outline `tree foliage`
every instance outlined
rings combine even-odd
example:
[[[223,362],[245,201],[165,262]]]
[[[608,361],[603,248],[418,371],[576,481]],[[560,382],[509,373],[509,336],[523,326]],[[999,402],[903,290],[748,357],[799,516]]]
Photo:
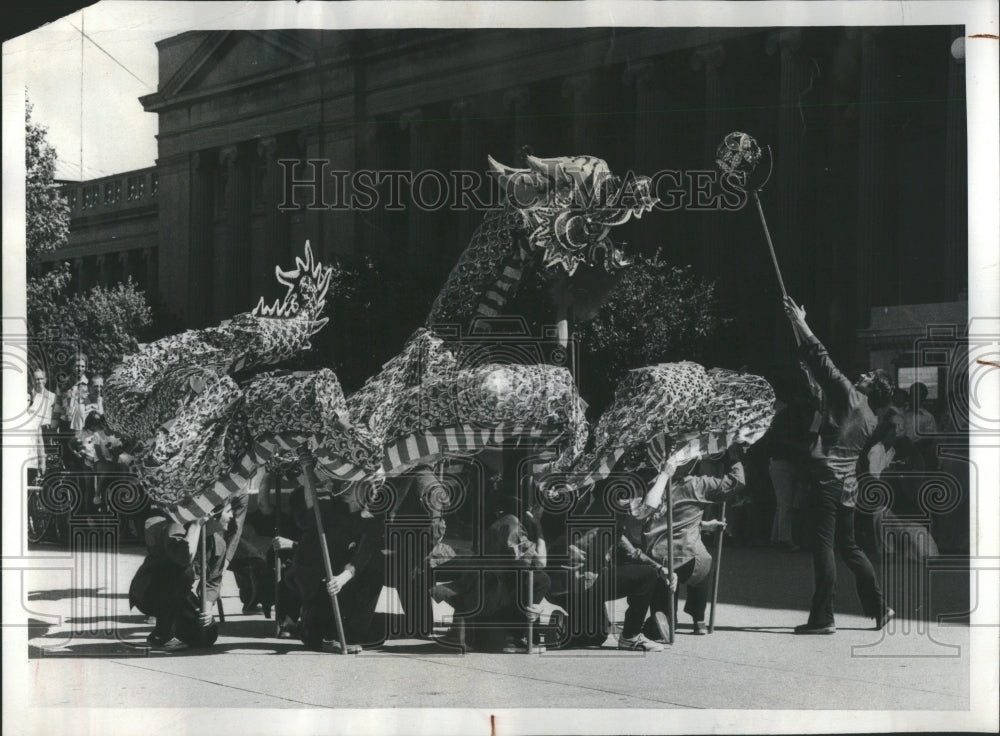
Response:
[[[56,150],[47,142],[47,129],[31,119],[32,105],[26,99],[26,237],[27,259],[29,264],[36,263],[39,256],[53,251],[64,244],[68,238],[70,216],[68,204],[55,183]]]
[[[151,323],[152,313],[144,295],[131,280],[111,287],[97,286],[83,293],[69,293],[70,275],[68,264],[57,262],[46,272],[39,258],[65,245],[69,234],[69,208],[54,179],[57,152],[47,141],[46,129],[31,119],[31,103],[26,102],[26,251],[28,280],[26,294],[29,335],[37,339],[66,341],[76,345],[88,355],[90,373],[105,374],[126,353],[136,349],[138,336]]]
[[[575,335],[582,352],[581,368],[590,375],[590,382],[605,383],[605,388],[613,387],[628,370],[655,363],[688,360],[700,361],[710,341],[728,322],[720,313],[714,284],[700,279],[691,266],[681,267],[670,265],[658,251],[653,257],[637,257],[634,264],[625,270],[591,320],[576,324]]]

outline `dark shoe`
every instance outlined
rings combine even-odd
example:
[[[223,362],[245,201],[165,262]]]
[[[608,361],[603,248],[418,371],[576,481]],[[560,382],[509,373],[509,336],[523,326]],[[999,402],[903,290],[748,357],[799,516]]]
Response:
[[[340,654],[342,649],[340,641],[336,639],[322,639],[321,651]],[[360,653],[363,649],[361,645],[348,643],[347,646],[347,654],[355,654]]]
[[[550,636],[552,645],[557,647],[566,645],[569,640],[569,624],[567,616],[561,610],[557,609],[550,614],[549,623]]]
[[[251,614],[256,613],[261,611],[262,607],[260,603],[255,602],[245,603],[242,609],[242,614]]]
[[[160,635],[155,632],[151,632],[147,637],[147,644],[152,648],[167,651],[177,651],[187,649],[188,645],[174,637],[170,637],[166,638]]]
[[[876,621],[875,630],[882,630],[888,622],[895,617],[895,613],[893,609],[886,607],[882,614],[875,617]]]
[[[526,638],[509,635],[505,637],[505,642],[501,652],[505,653],[528,653],[528,644]]]
[[[708,631],[707,627],[705,623],[700,621],[695,621],[693,625],[693,635],[707,635]]]
[[[299,625],[286,616],[279,625],[278,630],[277,638],[282,639],[291,639],[297,637],[299,632]]]
[[[669,642],[670,633],[668,617],[663,611],[656,611],[646,621],[643,627],[642,632],[646,637],[656,642],[665,644]]]
[[[795,627],[794,632],[797,635],[820,635],[833,634],[836,632],[836,628],[834,624],[824,625],[811,624],[807,623]]]
[[[150,646],[160,648],[164,646],[171,637],[161,635],[154,631],[146,637],[146,643]]]

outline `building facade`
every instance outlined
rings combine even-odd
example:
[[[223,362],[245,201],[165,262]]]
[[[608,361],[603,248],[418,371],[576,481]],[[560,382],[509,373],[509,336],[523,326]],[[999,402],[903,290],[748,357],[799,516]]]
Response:
[[[651,214],[619,230],[634,249],[656,250],[718,284],[724,307],[736,323],[716,362],[764,369],[789,358],[792,345],[758,215],[752,205],[736,212],[694,206],[697,172],[713,171],[716,146],[728,132],[742,129],[773,150],[773,172],[761,196],[788,292],[810,308],[810,321],[847,368],[906,364],[907,346],[872,325],[872,309],[945,304],[920,312],[932,321],[963,314],[967,288],[965,95],[963,61],[954,43],[962,28],[908,28],[688,29],[610,28],[512,30],[194,31],[159,42],[159,90],[140,99],[146,110],[160,117],[156,169],[67,186],[73,208],[72,237],[62,257],[73,261],[79,287],[132,275],[190,327],[212,323],[276,295],[273,265],[288,262],[308,239],[321,258],[375,258],[414,287],[406,299],[387,287],[384,299],[397,307],[377,340],[364,341],[377,368],[424,319],[433,298],[483,213],[414,207],[403,191],[398,210],[384,185],[374,209],[302,208],[315,189],[289,186],[292,178],[308,182],[323,164],[325,201],[337,198],[337,171],[485,171],[487,154],[513,166],[523,145],[541,157],[582,154],[600,156],[618,173],[679,171],[681,209]]]

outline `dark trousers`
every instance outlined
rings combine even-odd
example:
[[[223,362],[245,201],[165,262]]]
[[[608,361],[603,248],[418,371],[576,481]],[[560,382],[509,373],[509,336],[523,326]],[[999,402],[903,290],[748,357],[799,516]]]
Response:
[[[666,585],[655,568],[645,564],[624,564],[616,567],[615,571],[613,599],[626,597],[627,605],[621,634],[622,638],[631,638],[640,633],[648,612],[655,598],[659,604],[666,600]]]
[[[141,594],[135,595],[134,606],[147,616],[154,616],[156,620],[154,632],[164,640],[169,640],[175,633],[175,626],[185,604],[185,600],[194,581],[194,574],[191,567],[183,568],[172,566],[164,566],[140,571],[149,576],[148,584],[144,586]]]
[[[686,598],[684,609],[685,613],[689,614],[695,622],[704,622],[707,605],[709,599],[712,579],[712,575],[700,575],[697,580],[693,577],[697,560],[692,558],[676,569],[679,583],[685,584]],[[654,602],[653,611],[666,611],[666,587],[664,584],[664,598],[659,598]]]
[[[812,547],[815,587],[808,623],[817,626],[834,625],[834,600],[837,568],[835,552],[844,560],[854,575],[857,593],[861,602],[864,614],[868,617],[875,617],[883,610],[885,603],[871,563],[855,541],[854,528],[854,508],[840,505],[840,489],[821,487],[812,512]]]
[[[524,568],[471,570],[462,571],[452,584],[457,590],[457,595],[453,597],[456,619],[461,618],[467,622],[466,639],[468,644],[478,650],[489,651],[503,647],[505,635],[523,635],[527,621],[523,611],[530,598],[536,604],[546,597],[551,585],[550,577],[543,570],[534,570],[532,575],[533,585],[529,592],[529,569]],[[448,562],[438,567],[443,569],[443,576],[449,576]]]
[[[549,596],[551,600],[567,610],[569,621],[568,646],[599,646],[607,638],[610,627],[605,606],[606,601],[625,598],[627,605],[621,634],[622,638],[632,638],[642,631],[643,624],[650,609],[666,611],[669,604],[666,583],[652,566],[639,563],[628,563],[614,567],[613,573],[601,574],[590,589],[585,588],[580,580],[571,578]]]
[[[372,647],[381,645],[385,640],[385,633],[373,630],[372,622],[384,579],[381,569],[371,565],[347,584],[337,596],[345,637],[348,643]],[[305,644],[313,648],[318,647],[323,639],[338,639],[338,634],[331,600],[324,584],[322,580],[307,591],[301,602],[300,613],[300,635]]]

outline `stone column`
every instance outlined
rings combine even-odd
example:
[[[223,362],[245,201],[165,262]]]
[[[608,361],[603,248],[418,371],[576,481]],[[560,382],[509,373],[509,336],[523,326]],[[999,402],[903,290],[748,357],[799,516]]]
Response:
[[[804,281],[804,275],[812,270],[812,256],[816,249],[815,241],[805,242],[804,215],[813,205],[803,199],[802,179],[809,176],[804,154],[805,148],[806,123],[803,117],[801,96],[809,86],[811,75],[808,63],[799,53],[802,42],[802,32],[796,28],[772,33],[766,40],[767,54],[780,55],[779,138],[773,152],[775,164],[772,186],[776,210],[780,215],[770,227],[786,287],[793,296],[803,293],[811,285]]]
[[[400,119],[400,127],[409,134],[409,148],[410,172],[415,175],[422,171],[433,168],[436,164],[429,155],[430,144],[422,110],[416,108],[403,113]],[[412,194],[404,191],[403,200],[407,209],[407,235],[405,249],[406,255],[414,265],[420,264],[426,251],[430,246],[429,239],[430,231],[428,214],[414,205]]]
[[[225,246],[227,253],[227,280],[215,283],[217,289],[224,283],[229,293],[229,314],[247,311],[254,306],[250,291],[250,268],[252,256],[250,249],[250,210],[249,161],[237,145],[232,145],[220,149],[219,161],[226,171],[226,206],[229,238]]]
[[[118,265],[118,281],[125,284],[132,275],[131,268],[130,251],[122,251],[117,255]]]
[[[189,280],[191,248],[191,212],[192,194],[191,189],[192,177],[190,154],[184,154],[159,160],[157,169],[158,179],[156,198],[160,215],[158,221],[158,256],[163,266],[158,271],[157,292],[162,295],[167,309],[186,320],[192,318],[189,301],[192,287]]]
[[[109,259],[105,254],[101,254],[96,257],[97,275],[97,283],[102,286],[106,287],[110,286],[109,282],[110,276],[110,264]]]
[[[740,267],[733,260],[741,256],[732,249],[730,235],[735,228],[731,213],[718,211],[711,205],[711,201],[718,188],[713,184],[715,153],[719,143],[730,130],[723,110],[730,100],[721,69],[727,59],[722,45],[715,44],[697,48],[691,56],[691,70],[704,75],[704,108],[702,168],[706,173],[693,175],[700,177],[694,184],[692,190],[693,201],[687,204],[689,211],[695,212],[700,225],[697,230],[701,239],[699,251],[700,259],[698,265],[704,276],[711,279],[718,279],[724,292],[728,291],[730,273]]]
[[[188,313],[192,326],[210,324],[213,320],[213,294],[214,290],[213,269],[215,246],[213,242],[213,218],[214,206],[213,176],[218,160],[217,154],[213,152],[195,152],[191,158],[191,228],[190,232],[191,256],[188,268],[188,276],[190,287],[188,306]]]
[[[74,291],[79,293],[85,290],[89,286],[86,282],[86,276],[84,266],[84,260],[82,257],[78,257],[73,260],[73,280]]]
[[[460,182],[458,173],[451,177],[453,187],[465,188],[474,186],[474,193],[462,201],[455,202],[461,207],[456,214],[457,227],[449,227],[455,234],[455,242],[448,245],[448,250],[457,255],[469,240],[485,213],[477,209],[474,204],[476,195],[483,199],[486,185],[486,152],[482,150],[482,137],[479,133],[472,104],[469,100],[460,100],[453,103],[450,108],[450,115],[457,132],[457,157],[458,169],[463,172],[474,172],[467,175],[462,174]],[[449,199],[454,200],[458,193],[454,193]]]
[[[158,280],[158,249],[150,247],[143,250],[146,285],[146,292],[148,300],[151,304],[156,304],[159,297]]]
[[[332,199],[332,189],[328,194],[327,189],[331,182],[328,178],[329,174],[329,165],[324,169],[322,198],[317,201],[317,207],[297,212],[295,217],[303,224],[302,237],[293,240],[293,252],[297,249],[302,250],[306,238],[310,241],[313,251],[317,258],[325,262],[329,261],[329,245],[326,241],[326,211],[322,209],[326,201]],[[306,159],[321,159],[325,158],[323,149],[324,133],[318,126],[310,126],[300,131],[298,148],[303,165]],[[300,201],[308,205],[312,200],[312,195],[302,194]],[[311,176],[314,170],[300,167],[302,171],[301,176]]]
[[[350,178],[356,157],[356,146],[354,134],[348,126],[339,126],[323,137],[322,157],[329,162],[326,184],[329,191],[329,209],[318,214],[323,220],[324,241],[328,258],[342,257],[355,253],[357,248],[355,233],[356,215],[350,204],[352,191]]]
[[[878,29],[863,29],[861,33],[861,63],[859,101],[860,123],[858,150],[858,226],[855,261],[855,317],[858,328],[869,325],[873,282],[877,277],[884,278],[888,274],[877,274],[875,268],[875,254],[888,251],[890,235],[886,212],[888,198],[887,185],[886,138],[888,121],[885,100],[889,99],[890,83],[889,70]]]
[[[521,163],[517,160],[523,146],[530,146],[534,148],[536,132],[536,121],[531,112],[531,97],[529,88],[525,86],[520,86],[505,91],[502,100],[504,109],[509,111],[513,117],[513,150],[509,153],[510,158],[500,162],[508,165],[518,167]]]
[[[662,120],[657,112],[665,107],[665,92],[662,85],[657,83],[659,68],[655,63],[645,60],[625,67],[623,82],[634,89],[635,107],[633,173],[637,176],[653,176],[662,161],[662,137],[665,132]],[[670,238],[663,235],[669,228],[669,222],[664,222],[657,230],[641,227],[636,228],[636,250],[644,251],[651,246],[665,246]],[[676,219],[667,214],[653,213],[665,220]]]
[[[586,113],[586,103],[590,95],[592,86],[590,76],[586,74],[579,74],[565,78],[562,87],[562,94],[564,98],[570,101],[569,108],[572,118],[570,122],[570,141],[573,148],[566,155],[586,155],[587,137],[590,126]]]
[[[385,203],[381,199],[382,187],[375,187],[379,194],[372,207],[357,216],[356,235],[356,246],[358,254],[369,254],[376,255],[384,252],[390,248],[384,207]],[[378,123],[367,121],[356,125],[356,146],[355,171],[371,171],[376,178],[379,171],[384,168],[385,162],[380,140]],[[367,206],[369,194],[365,194],[363,204]]]
[[[967,136],[964,37],[960,36],[952,42],[949,60],[947,117],[945,147],[945,194],[944,209],[945,217],[944,300],[956,300],[967,297],[968,281],[968,171]]]
[[[278,231],[279,212],[275,192],[275,179],[277,142],[274,136],[260,139],[256,144],[253,171],[255,197],[259,197],[259,202],[255,202],[255,207],[260,213],[252,237],[250,275],[250,289],[254,304],[262,295],[269,304],[277,288],[274,281],[274,266],[278,264],[285,268],[291,266],[292,262],[288,255],[286,244],[281,241]]]

